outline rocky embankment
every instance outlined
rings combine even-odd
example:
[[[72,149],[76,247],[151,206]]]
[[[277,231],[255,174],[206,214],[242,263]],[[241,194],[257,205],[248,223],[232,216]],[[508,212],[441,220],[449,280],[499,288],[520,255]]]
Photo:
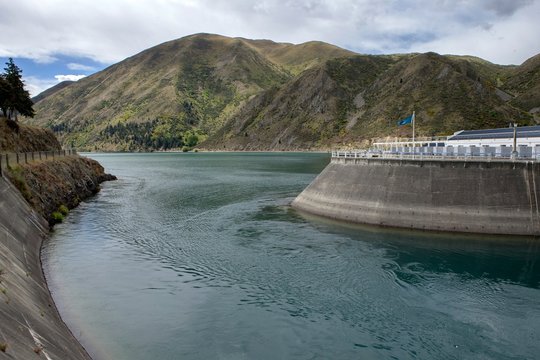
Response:
[[[90,359],[89,355],[72,334],[62,320],[54,304],[42,272],[40,254],[41,245],[48,235],[49,226],[60,220],[68,210],[99,191],[101,182],[116,178],[105,173],[103,167],[96,161],[76,155],[51,158],[14,166],[4,171],[0,177],[0,359]],[[0,152],[19,152],[60,150],[60,145],[52,133],[46,130],[10,123],[0,117]]]
[[[83,200],[99,192],[101,182],[116,179],[116,177],[105,173],[103,167],[95,160],[79,156],[67,156],[51,160],[43,161],[20,165],[7,172],[7,177],[18,189],[31,206],[52,225],[60,219],[58,213],[62,214],[62,207],[69,209],[74,208]]]

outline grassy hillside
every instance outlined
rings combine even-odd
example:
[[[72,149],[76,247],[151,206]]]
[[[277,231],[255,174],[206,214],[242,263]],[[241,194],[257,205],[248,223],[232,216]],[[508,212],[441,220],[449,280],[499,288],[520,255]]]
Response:
[[[396,129],[394,120],[417,110],[417,131],[419,135],[445,135],[460,129],[475,129],[507,126],[508,122],[515,120],[523,124],[531,124],[531,116],[507,103],[500,95],[500,91],[489,77],[485,76],[477,69],[477,65],[465,59],[454,59],[432,53],[428,53],[401,60],[378,78],[376,82],[366,90],[366,111],[361,117],[359,123],[363,128],[355,127],[352,134],[369,136],[380,135],[392,135],[397,131],[407,131],[407,128]]]
[[[539,54],[529,59],[520,66],[514,69],[509,76],[506,77],[504,82],[501,86],[501,88],[514,96],[510,103],[517,107],[525,110],[534,115],[536,122],[540,122],[540,54]]]
[[[266,55],[279,52],[280,56],[287,58],[286,51],[294,51],[297,45],[280,44],[265,40],[248,40],[208,34],[197,34],[153,47],[78,82],[38,102],[35,107],[37,115],[30,122],[51,128],[57,133],[63,143],[79,148],[109,150],[128,150],[176,148],[202,140],[216,132],[237,108],[251,97],[266,90],[280,86],[293,77],[292,73],[334,56],[348,54],[328,44],[310,45],[310,49],[315,53],[314,47],[329,48],[329,52],[321,51],[324,56],[319,60],[307,57],[300,63],[288,60],[282,63]]]
[[[287,44],[278,44],[262,40],[251,40],[243,39],[253,46],[274,63],[278,64],[287,70],[293,75],[297,75],[306,70],[322,64],[329,60],[341,57],[347,57],[356,54],[349,51],[327,43],[316,41],[311,41],[297,45]]]
[[[52,95],[70,85],[75,82],[73,81],[66,80],[61,82],[50,88],[42,92],[36,96],[32,98],[32,102],[36,103],[46,98],[47,97]]]
[[[211,149],[278,149],[283,150],[325,148],[340,146],[364,146],[370,138],[380,136],[410,136],[410,126],[397,127],[397,120],[417,111],[417,134],[426,136],[450,134],[457,130],[507,126],[509,122],[516,121],[523,125],[533,124],[533,115],[516,103],[519,98],[497,87],[497,76],[509,81],[524,70],[520,68],[506,68],[473,58],[443,56],[433,53],[394,56],[356,56],[331,60],[316,68],[306,71],[277,90],[272,90],[258,96],[241,108],[221,130],[200,146]]]
[[[61,146],[51,130],[15,123],[12,121],[8,121],[5,117],[0,117],[0,152],[28,152],[43,151],[60,150]]]
[[[396,120],[416,111],[419,135],[441,135],[464,129],[504,126],[513,121],[530,125],[540,113],[540,57],[534,57],[520,66],[500,66],[471,56],[441,56],[433,53],[384,56],[362,56],[323,42],[312,42],[296,45],[265,40],[253,40],[206,34],[197,34],[153,47],[45,97],[35,105],[36,117],[27,121],[51,128],[65,145],[90,150],[151,150],[198,146],[210,149],[317,149],[345,145],[357,146],[374,136],[394,136],[410,134],[410,127],[396,127]]]

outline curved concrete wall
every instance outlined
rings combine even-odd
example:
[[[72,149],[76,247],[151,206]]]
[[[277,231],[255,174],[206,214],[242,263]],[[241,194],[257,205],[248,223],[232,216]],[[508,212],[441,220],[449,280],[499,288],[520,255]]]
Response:
[[[371,158],[367,159],[333,159],[323,171],[293,202],[293,207],[317,215],[354,222],[398,227],[448,231],[501,234],[540,235],[539,199],[540,195],[540,165],[533,162],[490,162],[381,159]]]
[[[0,176],[0,359],[77,359],[86,360],[91,359],[60,318],[49,292],[41,269],[40,254],[41,242],[48,234],[48,224],[41,216],[30,208],[16,189]]]

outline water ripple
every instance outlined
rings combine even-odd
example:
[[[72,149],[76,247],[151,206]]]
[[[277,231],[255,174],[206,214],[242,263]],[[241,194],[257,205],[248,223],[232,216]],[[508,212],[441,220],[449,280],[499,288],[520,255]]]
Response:
[[[100,160],[121,179],[104,185],[102,193],[72,212],[43,249],[48,276],[64,318],[84,334],[83,341],[90,349],[97,344],[112,359],[174,358],[205,359],[211,358],[304,359],[396,358],[479,359],[534,358],[540,349],[540,281],[538,241],[521,242],[352,226],[301,216],[286,205],[327,163],[327,157],[301,154],[266,155],[226,154],[146,154],[142,155],[100,155]]]

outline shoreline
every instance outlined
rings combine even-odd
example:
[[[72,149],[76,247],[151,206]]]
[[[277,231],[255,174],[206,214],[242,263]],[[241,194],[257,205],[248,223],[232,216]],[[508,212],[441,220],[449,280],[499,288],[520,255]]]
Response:
[[[50,289],[46,274],[42,256],[43,252],[43,247],[46,241],[50,241],[51,229],[50,227],[45,237],[43,238],[39,247],[39,261],[40,267],[44,281],[45,286],[51,299],[51,303],[54,310],[67,330],[71,335],[75,339],[79,345],[84,351],[85,355],[87,356],[89,360],[96,360],[92,357],[91,357],[89,352],[71,328],[65,321],[62,316],[60,312],[57,304]]]
[[[167,150],[145,151],[91,151],[77,150],[78,153],[85,154],[151,154],[155,153],[162,154],[171,153],[178,154],[207,153],[303,153],[326,154],[330,154],[333,150],[209,150],[197,149],[197,151],[192,150],[187,152],[180,150]]]

